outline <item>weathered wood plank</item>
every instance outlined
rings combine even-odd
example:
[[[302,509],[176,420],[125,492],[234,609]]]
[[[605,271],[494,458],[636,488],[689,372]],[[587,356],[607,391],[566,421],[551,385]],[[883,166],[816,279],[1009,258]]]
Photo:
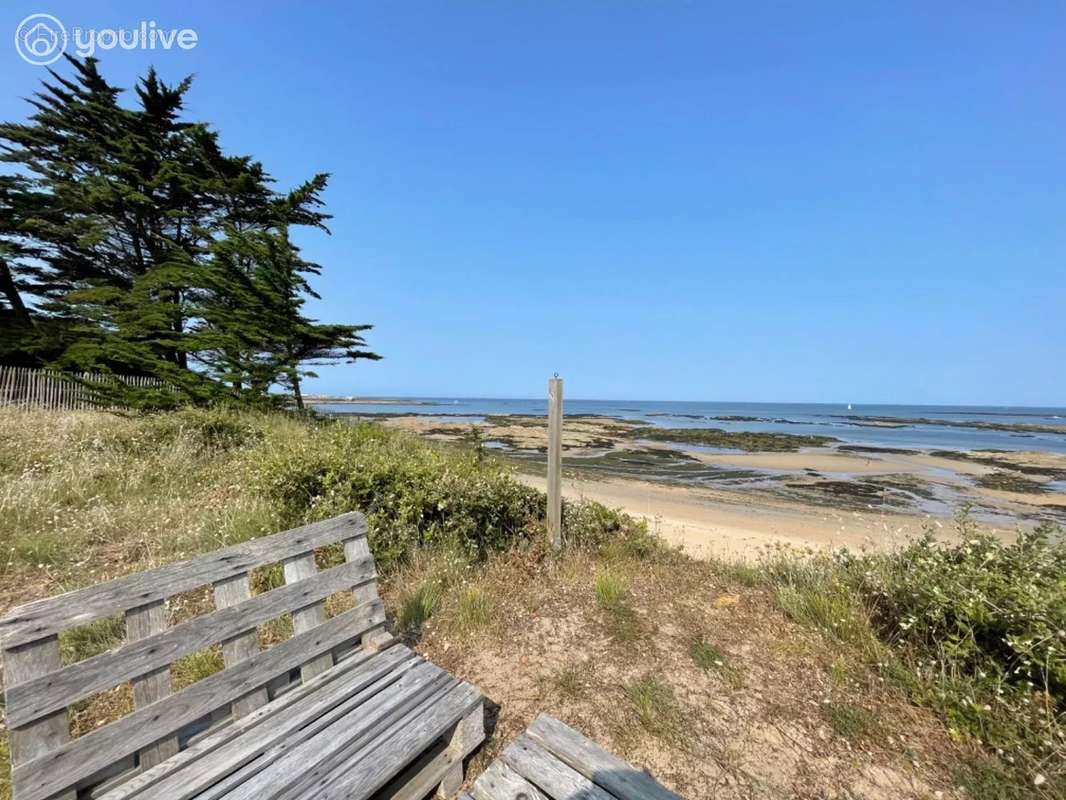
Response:
[[[463,776],[462,761],[456,759],[443,774],[438,785],[434,796],[439,800],[448,800],[456,796],[463,782]]]
[[[446,750],[456,757],[454,763],[441,777],[441,781],[436,790],[437,800],[448,800],[456,796],[463,782],[462,758],[484,740],[484,713],[483,704],[479,704],[476,708],[459,721],[450,734]]]
[[[287,798],[293,798],[331,775],[334,765],[368,739],[376,736],[382,728],[420,703],[444,686],[456,681],[430,662],[422,662],[405,673],[399,681],[378,692],[359,706],[357,713],[347,713],[317,731],[315,736],[292,747],[283,742],[252,764],[246,773],[234,775],[224,786],[228,791],[221,793],[214,788],[203,796],[203,800],[265,800],[282,794]]]
[[[127,612],[126,617],[127,640],[131,642],[152,638],[166,630],[166,610],[164,601],[160,600]],[[135,708],[141,708],[162,699],[171,693],[170,660],[163,665],[153,665],[152,671],[135,673],[140,676],[132,681]],[[169,736],[141,750],[139,764],[142,769],[149,769],[179,751],[177,736]],[[18,712],[27,707],[20,699],[11,711]],[[116,685],[127,678],[116,675],[109,685]],[[13,714],[8,724],[19,725],[17,712]],[[71,701],[64,699],[57,707],[66,707]],[[84,697],[100,689],[93,689],[80,696]],[[66,669],[77,669],[79,665],[74,665]],[[41,676],[46,682],[49,676]],[[13,694],[18,690],[15,686]]]
[[[19,800],[43,800],[93,774],[127,754],[158,740],[252,690],[310,657],[329,650],[358,635],[364,630],[382,623],[385,614],[379,600],[352,609],[331,619],[307,633],[295,636],[258,655],[256,659],[240,662],[152,705],[135,711],[115,722],[12,769],[13,784]]]
[[[374,565],[370,558],[339,565],[300,582],[279,588],[164,630],[160,621],[158,632],[149,636],[130,635],[131,642],[121,648],[65,667],[54,673],[37,672],[25,683],[8,686],[7,703],[7,721],[10,726],[21,726],[41,716],[66,707],[83,698],[127,680],[159,670],[180,658],[246,631],[287,611],[321,600],[338,591],[365,584],[375,578]],[[161,601],[149,607],[161,616],[163,605]]]
[[[366,800],[382,787],[389,779],[414,759],[460,719],[468,714],[482,699],[479,691],[467,683],[460,683],[445,694],[435,699],[388,729],[377,734],[368,746],[336,766],[327,785],[322,786],[322,780],[308,792],[291,796],[292,800]]]
[[[649,775],[615,756],[557,719],[541,713],[526,732],[527,736],[564,763],[588,779],[607,790],[619,800],[682,800],[680,796],[662,786]]]
[[[381,788],[377,796],[377,800],[422,800],[437,787],[446,782],[450,776],[458,775],[458,783],[449,783],[446,789],[449,797],[454,797],[462,782],[463,760],[484,740],[483,711],[482,703],[478,706],[456,725],[450,739],[445,736]]]
[[[344,548],[345,556],[348,561],[357,561],[364,558],[372,558],[367,535],[348,539],[344,541]],[[382,624],[380,628],[369,630],[363,637],[361,645],[368,650],[381,648],[387,646],[391,643],[392,639]],[[353,592],[354,602],[358,604],[365,601],[358,588]],[[376,596],[376,587],[371,587],[374,591]]]
[[[443,743],[439,743],[421,756],[379,791],[379,800],[424,800],[440,783],[442,779],[457,763],[461,770],[462,762]]]
[[[238,634],[222,642],[223,661],[226,667],[233,667],[245,661],[253,660],[260,652],[257,629]],[[214,587],[215,608],[222,609],[239,605],[251,599],[250,583],[248,574],[225,579],[216,583]],[[232,703],[232,712],[235,719],[243,716],[270,701],[266,686],[260,686],[243,696],[235,698]]]
[[[11,762],[13,770],[21,765],[29,766],[36,760],[71,742],[69,719],[65,708],[20,729],[11,729],[9,733]],[[31,675],[56,669],[62,664],[57,636],[53,636],[41,641],[20,647],[5,650],[3,662],[5,686],[24,681]],[[74,800],[74,790],[59,794],[56,800]]]
[[[547,525],[549,541],[554,551],[559,551],[562,546],[562,509],[561,492],[562,468],[563,380],[556,375],[549,379],[548,394],[548,446],[547,469]]]
[[[544,794],[535,786],[516,772],[501,760],[495,760],[478,778],[472,789],[473,800],[554,800]]]
[[[313,551],[285,560],[283,564],[283,572],[287,584],[295,584],[301,582],[310,582],[318,574]],[[324,602],[319,600],[296,610],[292,613],[294,633],[305,633],[325,621],[327,617]],[[333,659],[331,653],[325,653],[301,665],[301,678],[305,681],[333,667]]]
[[[272,563],[336,542],[357,539],[366,533],[366,519],[360,512],[348,514],[269,536],[245,542],[198,557],[19,606],[0,619],[0,643],[6,649],[57,634],[63,630],[151,603],[174,595],[246,573],[254,567]]]
[[[132,795],[115,792],[107,796],[107,800],[122,797],[131,800],[207,800],[221,796],[253,774],[266,768],[282,754],[314,736],[344,715],[359,710],[373,697],[425,662],[406,648],[394,648],[379,655],[373,655],[357,669],[348,671],[341,679],[323,684],[294,704],[275,701],[236,723],[237,731],[224,736],[219,732],[220,743],[208,752],[201,751],[198,757],[182,759],[170,773]],[[242,723],[249,718],[254,724],[247,726]]]
[[[610,794],[587,778],[558,759],[524,733],[516,739],[504,752],[501,758],[510,767],[521,776],[541,788],[549,797],[564,800],[568,798],[581,798],[581,800],[613,800]]]
[[[308,682],[299,686],[260,709],[195,741],[167,762],[139,775],[101,795],[100,800],[178,800],[186,797],[181,788],[188,782],[186,769],[214,780],[218,760],[228,760],[230,756],[219,752],[234,747],[244,749],[242,739],[246,734],[259,737],[261,727],[275,731],[277,739],[283,739],[292,731],[311,721],[337,701],[358,692],[403,665],[416,663],[416,655],[409,649],[401,645],[378,653],[358,653]],[[188,790],[194,794],[199,791],[199,780]]]

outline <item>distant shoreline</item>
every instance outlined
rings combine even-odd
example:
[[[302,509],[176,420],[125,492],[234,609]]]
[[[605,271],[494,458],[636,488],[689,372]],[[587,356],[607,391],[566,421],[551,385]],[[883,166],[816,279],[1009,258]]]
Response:
[[[832,415],[846,425],[877,428],[909,428],[917,426],[938,426],[986,431],[997,431],[1019,433],[1041,433],[1066,437],[1066,425],[1054,425],[1023,423],[1007,423],[976,421],[938,420],[926,418],[848,415]],[[390,405],[435,406],[440,402],[429,400],[403,400],[380,398],[345,399],[341,398],[305,398],[305,402],[320,405]],[[653,413],[649,417],[671,417],[697,420],[735,422],[760,422],[784,425],[800,425],[805,423],[787,418],[769,418],[749,416],[729,416]],[[380,418],[392,417],[418,416],[433,417],[509,416],[546,418],[546,413],[508,414],[478,414],[467,412],[372,412]],[[599,418],[619,421],[617,417],[609,414],[586,414],[566,415],[572,418]],[[359,412],[335,412],[342,415],[359,416]]]
[[[426,406],[437,405],[437,401],[429,400],[417,400],[402,398],[356,397],[342,397],[309,395],[303,397],[304,403],[322,405],[332,404],[355,405],[409,405]]]

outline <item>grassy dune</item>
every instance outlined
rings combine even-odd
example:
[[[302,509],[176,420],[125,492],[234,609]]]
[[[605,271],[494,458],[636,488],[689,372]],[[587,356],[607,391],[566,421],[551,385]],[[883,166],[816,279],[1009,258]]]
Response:
[[[325,423],[290,416],[220,411],[185,411],[150,417],[0,412],[0,542],[6,551],[0,609],[356,508],[367,511],[392,629],[430,657],[483,688],[494,705],[494,733],[473,767],[476,774],[537,711],[549,711],[579,726],[690,797],[821,796],[850,790],[867,797],[1057,797],[1064,793],[1066,646],[1066,550],[1045,530],[1011,547],[979,537],[962,517],[963,545],[946,549],[928,540],[891,556],[865,557],[777,552],[753,564],[702,562],[663,546],[630,519],[593,503],[566,505],[567,550],[553,558],[543,548],[543,498],[484,455],[438,446],[378,426]],[[106,621],[65,634],[61,645],[67,662],[87,657],[122,641],[122,625]],[[81,705],[71,717],[79,733],[130,710],[129,686],[120,686]],[[219,654],[207,650],[174,666],[174,685],[187,685],[221,668]],[[191,593],[168,608],[174,621],[211,610],[210,599]],[[292,634],[282,620],[259,630],[264,646]],[[277,586],[278,577],[266,569],[252,578],[257,592]]]

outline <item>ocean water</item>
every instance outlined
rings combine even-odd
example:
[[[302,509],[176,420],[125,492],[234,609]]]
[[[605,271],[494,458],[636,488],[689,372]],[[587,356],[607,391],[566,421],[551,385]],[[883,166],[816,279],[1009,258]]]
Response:
[[[1066,454],[1066,433],[1005,431],[951,426],[944,423],[969,422],[1066,426],[1066,408],[888,405],[833,404],[716,402],[564,400],[565,415],[602,415],[633,419],[661,427],[711,427],[735,431],[758,431],[832,436],[847,444],[916,449],[980,450],[987,449],[1047,451]],[[489,414],[547,415],[547,399],[435,398],[403,398],[393,402],[311,404],[321,412],[368,415],[381,414],[415,414],[433,417],[457,417],[478,420]],[[899,427],[874,427],[872,417],[897,419]],[[916,419],[929,420],[921,423],[905,422]],[[722,417],[744,417],[731,420]]]

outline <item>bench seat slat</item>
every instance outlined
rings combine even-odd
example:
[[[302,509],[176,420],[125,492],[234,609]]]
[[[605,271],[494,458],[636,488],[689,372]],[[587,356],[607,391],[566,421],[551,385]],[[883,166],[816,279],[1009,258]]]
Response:
[[[177,659],[249,630],[294,608],[298,608],[374,579],[375,574],[372,559],[342,564],[301,581],[266,592],[236,605],[230,606],[134,641],[120,648],[62,668],[56,672],[39,674],[25,682],[7,687],[8,726],[18,727],[100,691],[167,666]]]
[[[149,790],[135,795],[131,800],[189,800],[194,797],[203,799],[219,797],[289,751],[315,736],[345,715],[362,713],[370,702],[385,689],[400,681],[424,662],[405,648],[390,648],[345,677],[310,694],[300,702],[269,713],[265,723],[243,732],[195,763],[184,765]],[[276,701],[260,710],[270,710]]]
[[[284,796],[284,800],[366,800],[386,784],[390,778],[451,729],[482,702],[482,696],[476,688],[464,682],[460,682],[444,694],[425,704],[415,713],[397,722],[387,730],[379,733],[367,746],[351,756],[345,763],[336,766],[327,785],[321,788],[318,784],[302,794]]]
[[[527,730],[527,736],[565,764],[596,784],[606,789],[619,800],[682,800],[680,796],[662,786],[649,775],[615,756],[560,721],[542,713]]]
[[[502,760],[517,773],[537,786],[553,800],[565,800],[572,797],[579,797],[583,800],[614,800],[608,792],[558,759],[524,733],[516,739],[503,753]]]
[[[553,800],[542,793],[538,788],[516,772],[501,760],[496,760],[480,775],[472,790],[474,800],[534,800]]]
[[[290,748],[283,742],[265,758],[249,765],[245,775],[238,775],[224,793],[213,790],[197,796],[197,800],[265,800],[278,796],[296,797],[305,786],[315,784],[321,776],[328,776],[336,764],[392,720],[402,716],[434,694],[444,685],[454,685],[456,680],[430,662],[421,662],[402,676],[400,680],[386,687],[370,698],[354,712],[337,719],[310,738]]]
[[[365,537],[367,529],[366,519],[360,512],[351,513],[259,539],[254,539],[201,556],[30,603],[14,609],[0,621],[0,646],[7,649],[53,635],[67,629],[155,602],[170,596],[244,574],[255,567],[280,561],[335,542]]]
[[[163,764],[103,794],[98,800],[184,800],[202,790],[207,780],[216,780],[222,773],[221,762],[244,759],[250,749],[255,754],[317,718],[322,710],[362,690],[384,676],[416,662],[416,655],[405,646],[397,645],[376,653],[359,652],[310,682],[303,684],[267,705],[196,742]],[[199,778],[190,785],[189,774],[194,774]]]
[[[94,774],[134,750],[152,743],[184,725],[194,722],[229,700],[245,695],[291,668],[358,636],[363,631],[384,622],[384,612],[380,601],[371,601],[340,614],[307,633],[295,636],[250,659],[201,680],[179,693],[131,713],[111,724],[91,732],[40,757],[15,767],[12,774],[15,796],[22,800],[45,800],[58,791]]]
[[[297,736],[274,742],[260,756],[233,772],[216,785],[195,796],[195,800],[218,800],[238,797],[267,798],[275,790],[285,789],[306,770],[328,767],[349,743],[349,737],[356,738],[365,734],[373,720],[384,714],[395,713],[394,709],[406,702],[413,702],[434,680],[440,680],[435,667],[420,658],[404,663],[392,674],[385,676],[320,719]]]

